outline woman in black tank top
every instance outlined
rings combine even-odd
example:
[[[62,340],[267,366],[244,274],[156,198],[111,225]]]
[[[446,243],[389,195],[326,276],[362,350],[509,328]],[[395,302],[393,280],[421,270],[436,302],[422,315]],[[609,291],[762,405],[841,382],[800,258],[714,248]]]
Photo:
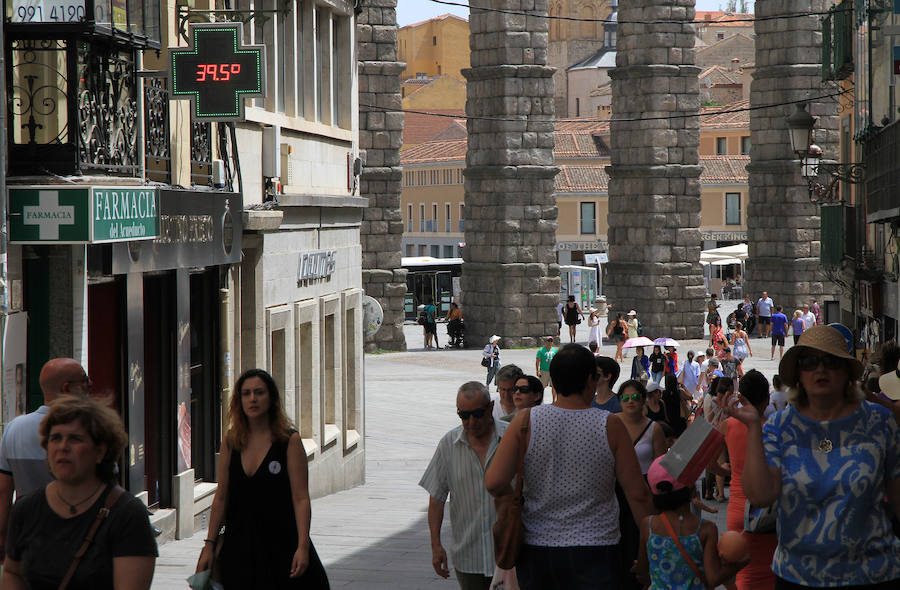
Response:
[[[211,510],[207,538],[198,563],[197,572],[211,568],[216,541],[216,532],[225,524],[224,544],[221,553],[221,581],[226,590],[329,589],[327,576],[309,537],[310,505],[306,456],[298,432],[292,429],[283,409],[279,393],[272,377],[263,370],[253,369],[246,372],[237,380],[228,413],[228,428],[222,444],[219,468],[220,479]]]

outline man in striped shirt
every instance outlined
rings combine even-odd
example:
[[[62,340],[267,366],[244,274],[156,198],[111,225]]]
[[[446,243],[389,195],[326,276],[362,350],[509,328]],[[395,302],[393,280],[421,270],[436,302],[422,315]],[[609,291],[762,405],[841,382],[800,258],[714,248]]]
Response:
[[[429,494],[428,517],[432,550],[432,564],[436,573],[443,578],[449,578],[448,558],[440,537],[445,501],[451,495],[450,516],[454,542],[450,552],[456,576],[462,590],[488,590],[494,570],[492,527],[497,518],[493,500],[485,487],[484,476],[508,423],[494,420],[492,413],[493,402],[486,386],[477,381],[470,381],[460,387],[457,394],[457,411],[462,423],[442,437],[432,459],[419,483]]]

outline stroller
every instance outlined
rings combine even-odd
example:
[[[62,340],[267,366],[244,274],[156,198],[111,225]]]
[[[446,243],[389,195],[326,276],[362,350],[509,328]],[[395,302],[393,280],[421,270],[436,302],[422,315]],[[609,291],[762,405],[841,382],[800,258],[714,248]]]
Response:
[[[453,319],[448,322],[447,327],[447,331],[449,338],[448,346],[451,347],[464,348],[465,344],[464,340],[465,326],[463,320],[457,319]]]

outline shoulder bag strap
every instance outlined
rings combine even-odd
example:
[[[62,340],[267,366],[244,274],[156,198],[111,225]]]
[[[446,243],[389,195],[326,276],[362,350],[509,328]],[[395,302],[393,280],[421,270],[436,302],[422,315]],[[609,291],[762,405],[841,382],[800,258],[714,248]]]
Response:
[[[515,502],[521,502],[522,498],[523,487],[524,479],[523,475],[524,457],[527,450],[527,437],[530,427],[530,407],[524,411],[524,419],[521,428],[521,437],[519,451],[517,470],[517,481],[514,496]]]
[[[683,546],[664,513],[660,513],[659,515],[671,538],[672,538],[684,559],[698,577],[705,587],[709,587],[705,577]]]
[[[636,446],[636,445],[643,437],[646,433],[649,428],[653,425],[654,421],[648,419],[648,422],[644,429],[643,429],[638,437],[633,441],[633,445]]]
[[[99,510],[96,518],[92,524],[81,546],[75,555],[73,561],[58,587],[58,590],[65,590],[72,578],[86,552],[92,543],[99,527],[108,516],[111,508],[125,491],[120,486],[114,485],[108,494],[104,506]]]

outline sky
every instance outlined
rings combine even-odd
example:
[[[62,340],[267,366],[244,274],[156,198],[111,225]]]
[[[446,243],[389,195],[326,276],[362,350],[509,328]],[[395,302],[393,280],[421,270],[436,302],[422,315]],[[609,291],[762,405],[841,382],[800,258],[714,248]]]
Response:
[[[397,16],[399,25],[403,26],[447,13],[452,13],[467,17],[468,10],[465,8],[436,3],[430,0],[398,0]],[[696,0],[696,10],[719,10],[726,4],[725,0]],[[467,0],[449,0],[466,5]],[[752,0],[748,4],[752,8]]]

